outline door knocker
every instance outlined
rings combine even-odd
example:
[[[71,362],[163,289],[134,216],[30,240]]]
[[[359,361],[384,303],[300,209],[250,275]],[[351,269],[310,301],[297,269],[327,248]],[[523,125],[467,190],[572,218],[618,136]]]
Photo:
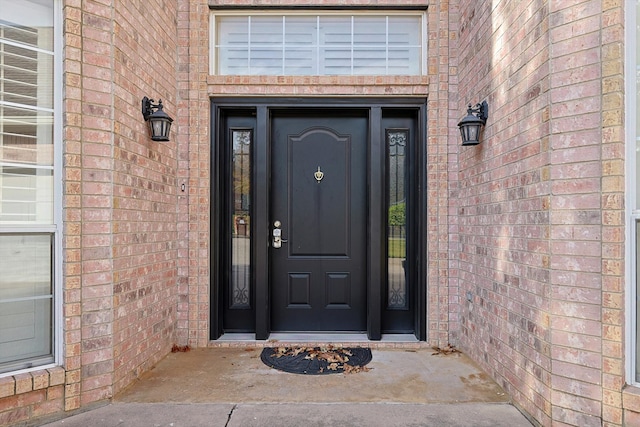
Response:
[[[324,176],[324,174],[321,170],[319,166],[316,172],[315,171],[314,176],[317,182],[320,183]]]

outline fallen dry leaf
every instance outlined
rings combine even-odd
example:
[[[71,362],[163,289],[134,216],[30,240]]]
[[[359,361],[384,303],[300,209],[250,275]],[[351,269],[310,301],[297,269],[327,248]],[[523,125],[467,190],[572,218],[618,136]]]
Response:
[[[343,370],[345,374],[353,374],[361,372],[368,372],[373,368],[369,368],[365,366],[355,365],[356,366],[348,365],[343,365]]]
[[[172,353],[181,352],[188,352],[190,351],[190,347],[189,345],[179,346],[176,344],[175,343],[172,347],[171,351]]]
[[[431,355],[449,355],[455,353],[460,353],[460,351],[455,348],[456,347],[450,344],[447,344],[445,347],[442,348],[435,346],[431,348],[434,350],[436,351]]]

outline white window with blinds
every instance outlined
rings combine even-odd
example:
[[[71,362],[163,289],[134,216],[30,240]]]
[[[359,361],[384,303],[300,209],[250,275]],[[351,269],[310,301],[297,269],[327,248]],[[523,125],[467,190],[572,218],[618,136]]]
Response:
[[[426,31],[424,14],[407,12],[365,13],[355,15],[346,11],[333,13],[311,14],[282,13],[273,14],[262,12],[246,15],[228,14],[212,12],[211,23],[212,53],[211,73],[221,75],[419,75],[424,73],[426,53]]]
[[[60,154],[55,151],[62,131],[55,119],[59,106],[60,91],[54,82],[60,68],[60,38],[53,25],[60,19],[60,0],[0,0],[0,126],[0,374],[54,363],[57,352],[56,335],[57,302],[60,291],[56,286],[60,274],[57,261],[60,248],[61,215],[56,203],[56,194],[61,194],[59,174]]]

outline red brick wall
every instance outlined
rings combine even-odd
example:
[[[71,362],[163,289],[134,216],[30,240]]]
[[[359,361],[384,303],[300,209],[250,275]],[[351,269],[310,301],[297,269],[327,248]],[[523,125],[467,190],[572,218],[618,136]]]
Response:
[[[622,45],[622,2],[580,2],[516,1],[502,0],[491,5],[473,1],[460,1],[459,118],[464,114],[465,104],[488,100],[490,115],[481,146],[460,148],[457,197],[460,203],[458,208],[461,314],[461,346],[504,386],[516,403],[543,425],[618,425],[622,422],[621,391],[624,382],[622,332],[623,320],[623,218]]]
[[[455,198],[450,197],[450,188],[455,188],[457,179],[454,168],[458,161],[455,146],[451,144],[459,133],[452,123],[457,114],[456,110],[458,83],[457,68],[459,17],[457,1],[442,0],[429,2],[428,17],[428,56],[427,69],[428,73],[427,130],[426,152],[427,156],[427,220],[426,253],[427,294],[427,339],[432,345],[443,346],[455,342],[459,329],[459,295],[456,259],[450,249],[455,249],[457,240],[457,225],[455,219]]]
[[[601,380],[603,339],[602,314],[603,260],[601,242],[605,228],[601,199],[604,188],[601,181],[602,141],[602,113],[601,70],[598,61],[601,51],[600,38],[601,2],[585,2],[579,5],[551,4],[549,25],[551,85],[550,97],[550,147],[551,210],[550,235],[552,240],[550,249],[551,289],[550,323],[551,329],[551,380],[552,420],[571,425],[602,425],[602,397]],[[571,73],[581,73],[580,78]]]
[[[175,340],[178,271],[177,266],[178,237],[177,232],[178,173],[176,132],[172,132],[171,142],[155,142],[150,139],[140,112],[141,98],[145,95],[158,101],[161,97],[166,112],[175,118],[179,114],[177,110],[177,2],[157,1],[133,2],[123,0],[113,3],[114,48],[113,81],[114,140],[112,148],[113,170],[112,252],[113,256],[113,392],[116,393],[166,355]]]
[[[625,149],[623,112],[624,108],[624,14],[629,2],[617,1],[610,1],[602,3],[601,24],[601,76],[602,114],[601,119],[602,139],[600,165],[602,176],[601,206],[603,210],[602,255],[602,329],[603,333],[602,354],[603,361],[602,384],[602,415],[603,425],[632,425],[640,423],[640,403],[636,400],[634,405],[623,406],[623,397],[620,392],[625,384],[625,325],[625,286],[632,286],[625,283],[624,243],[625,239],[624,216],[624,194],[625,188],[624,165]],[[639,389],[630,387],[628,391]]]
[[[173,2],[152,1],[142,3],[84,0],[67,2],[65,28],[65,250],[65,325],[67,382],[65,396],[67,410],[112,396],[166,354],[174,341],[177,270],[177,182],[176,142],[151,142],[140,112],[141,97],[162,98],[167,112],[175,117],[177,57],[176,6]]]
[[[15,425],[35,417],[40,417],[60,412],[64,409],[65,379],[65,372],[63,368],[56,367],[47,370],[43,369],[31,372],[0,378],[0,426]]]
[[[209,67],[209,8],[206,0],[185,0],[179,9],[178,19],[179,39],[179,71],[178,75],[179,99],[179,115],[178,132],[180,169],[179,174],[180,183],[185,184],[186,190],[180,196],[179,232],[180,236],[179,295],[177,332],[180,344],[205,347],[209,341],[210,276],[209,272],[210,248],[216,242],[210,242],[209,222],[210,212],[210,162],[211,142],[209,137],[210,121],[210,104],[207,78]]]
[[[83,257],[82,224],[84,217],[82,207],[83,146],[82,123],[83,104],[82,95],[83,31],[83,14],[80,1],[72,2],[66,1],[64,8],[64,105],[64,147],[63,205],[64,233],[63,237],[64,263],[63,271],[64,307],[64,365],[66,372],[64,396],[64,410],[71,410],[80,407],[81,374],[82,308],[82,261]],[[102,249],[105,256],[109,258],[108,252]],[[86,162],[92,162],[93,158],[87,158]]]
[[[488,100],[489,117],[480,146],[459,148],[458,196],[457,217],[459,231],[459,267],[462,329],[461,342],[463,348],[489,371],[523,409],[545,425],[549,422],[551,411],[549,383],[551,366],[549,313],[550,309],[550,221],[549,86],[548,7],[543,1],[500,1],[495,8],[485,2],[461,1],[459,43],[459,119],[466,113],[466,105]]]
[[[73,394],[65,395],[71,406],[72,395],[80,405],[110,397],[113,392],[113,287],[114,283],[112,250],[113,244],[113,184],[114,175],[113,146],[114,137],[113,84],[114,51],[113,46],[113,11],[111,6],[95,1],[82,1],[80,41],[79,98],[81,116],[79,134],[81,174],[79,178],[80,212],[80,265],[81,297],[80,304],[80,344],[75,348],[80,359],[79,369],[74,372]]]
[[[63,271],[64,367],[0,378],[0,426],[64,410],[73,410],[89,403],[111,397],[168,353],[175,340],[178,272],[178,248],[187,244],[178,240],[178,166],[176,132],[172,132],[172,142],[151,142],[140,109],[141,97],[162,98],[167,112],[177,119],[178,40],[177,25],[178,3],[159,0],[141,2],[94,0],[64,0],[64,142],[64,199],[64,266]]]

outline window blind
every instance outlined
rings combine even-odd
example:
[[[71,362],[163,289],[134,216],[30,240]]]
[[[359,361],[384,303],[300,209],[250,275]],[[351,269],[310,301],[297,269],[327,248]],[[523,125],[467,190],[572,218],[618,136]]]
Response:
[[[30,27],[0,20],[0,224],[32,223],[47,224],[52,223],[53,202],[52,198],[53,154],[53,35],[51,27]]]
[[[343,16],[339,15],[295,16],[217,16],[216,25],[217,74],[226,75],[417,75],[421,73],[422,40],[420,15],[381,15]]]

